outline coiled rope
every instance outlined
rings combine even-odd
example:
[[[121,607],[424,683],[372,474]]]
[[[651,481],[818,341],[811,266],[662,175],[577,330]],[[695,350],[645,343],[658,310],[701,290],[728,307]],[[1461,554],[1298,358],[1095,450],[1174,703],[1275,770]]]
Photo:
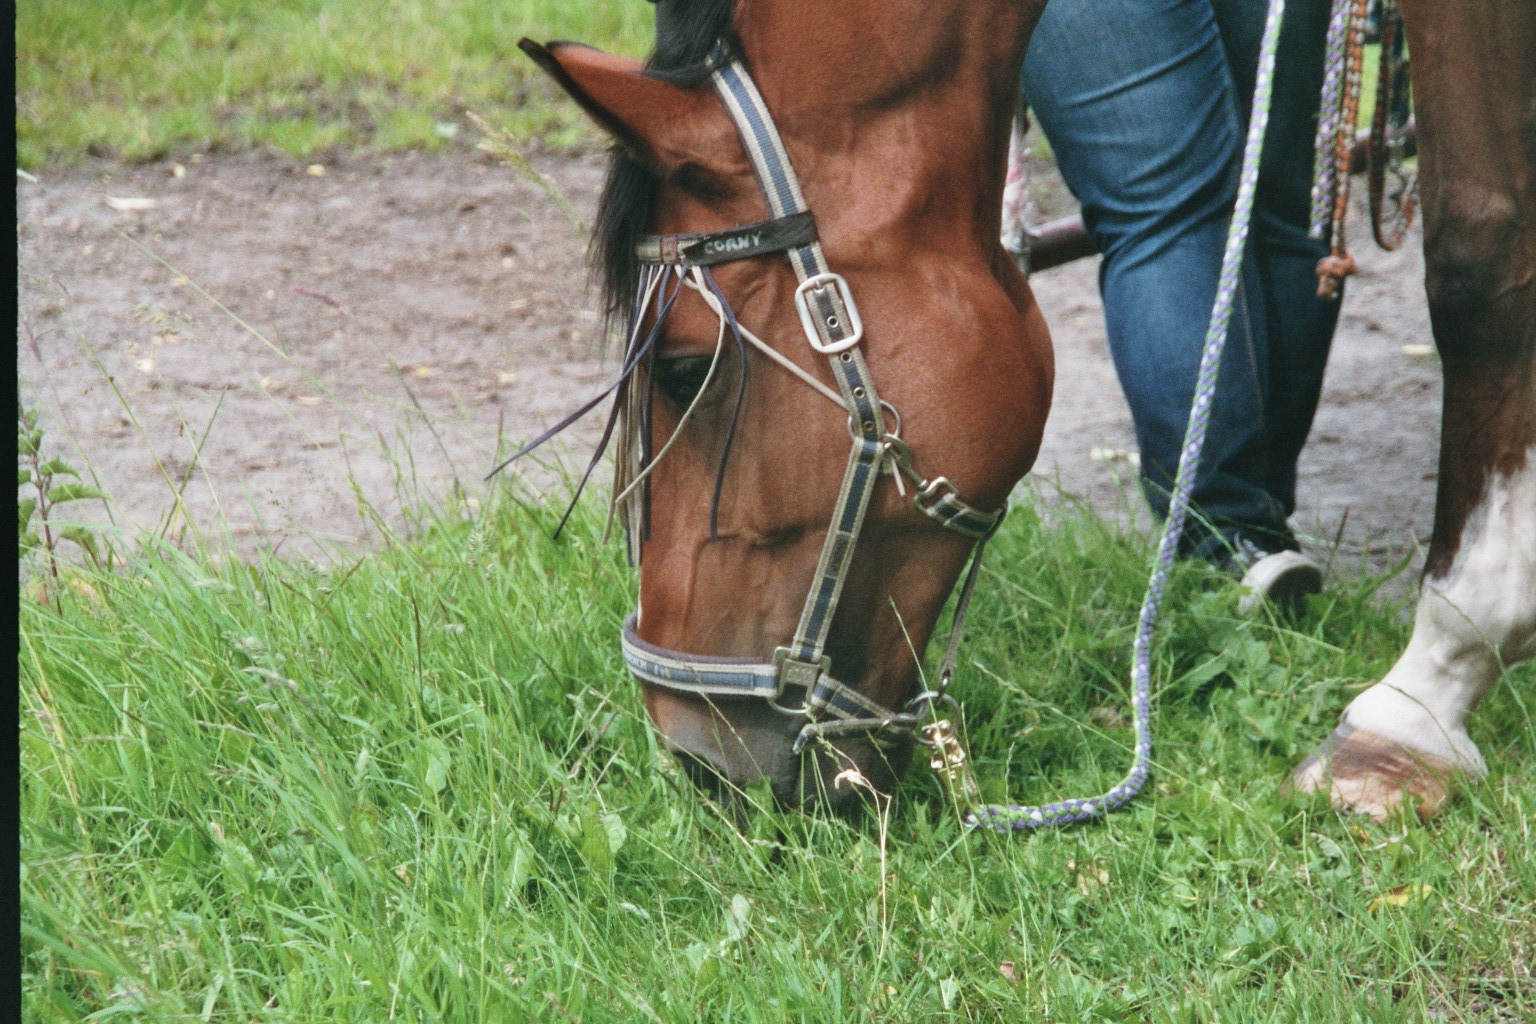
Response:
[[[1377,81],[1376,102],[1370,131],[1367,161],[1367,180],[1372,228],[1376,242],[1384,250],[1393,252],[1403,244],[1413,223],[1418,201],[1418,175],[1406,167],[1406,136],[1411,120],[1411,88],[1404,26],[1399,0],[1381,0],[1381,49]],[[1393,178],[1393,188],[1389,191],[1387,181],[1389,171]]]
[[[1338,299],[1341,281],[1356,272],[1356,262],[1347,249],[1345,227],[1350,188],[1350,167],[1360,100],[1365,30],[1369,0],[1334,0],[1325,50],[1325,77],[1316,143],[1310,237],[1329,240],[1330,254],[1317,263],[1318,297],[1330,300]]]

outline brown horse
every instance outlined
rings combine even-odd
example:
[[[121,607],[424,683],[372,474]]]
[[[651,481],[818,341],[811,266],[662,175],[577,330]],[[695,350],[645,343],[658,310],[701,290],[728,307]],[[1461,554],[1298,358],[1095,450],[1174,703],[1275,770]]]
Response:
[[[661,0],[654,58],[645,66],[572,44],[523,45],[619,144],[601,208],[597,248],[612,311],[633,310],[623,425],[638,435],[642,496],[629,521],[641,569],[640,608],[624,642],[654,724],[700,783],[718,791],[766,778],[782,803],[848,802],[855,791],[832,780],[850,766],[882,788],[892,785],[908,760],[919,660],[973,544],[1037,454],[1053,371],[1047,332],[1029,288],[997,241],[1004,166],[1021,57],[1044,2],[822,4],[781,0]],[[1536,398],[1532,370],[1536,307],[1536,194],[1532,184],[1536,14],[1524,0],[1501,0],[1452,15],[1413,5],[1411,19],[1432,311],[1447,374],[1441,493],[1418,629],[1399,669],[1352,705],[1338,734],[1296,774],[1304,789],[1332,785],[1336,800],[1378,813],[1406,792],[1435,805],[1452,774],[1481,767],[1462,721],[1504,664],[1532,653],[1536,626]],[[733,56],[753,83],[782,143],[748,142],[740,112],[715,73]],[[775,202],[773,149],[798,178],[807,214]],[[922,504],[943,483],[945,501],[982,521],[969,533]],[[864,321],[852,350],[842,350],[854,296]],[[773,352],[721,343],[746,329]],[[919,490],[919,509],[899,485],[907,469]],[[811,237],[824,253],[824,264],[802,256]],[[823,264],[846,279],[846,287],[815,273]]]

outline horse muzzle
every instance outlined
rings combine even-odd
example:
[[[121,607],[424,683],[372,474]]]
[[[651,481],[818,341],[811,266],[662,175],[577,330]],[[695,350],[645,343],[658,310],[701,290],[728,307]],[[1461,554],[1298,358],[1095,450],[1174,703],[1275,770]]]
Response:
[[[733,810],[747,810],[746,790],[766,779],[778,808],[843,814],[856,812],[874,792],[889,793],[910,763],[914,737],[910,730],[862,732],[801,742],[804,719],[772,710],[766,701],[691,697],[647,686],[645,704],[664,742],[696,787]]]

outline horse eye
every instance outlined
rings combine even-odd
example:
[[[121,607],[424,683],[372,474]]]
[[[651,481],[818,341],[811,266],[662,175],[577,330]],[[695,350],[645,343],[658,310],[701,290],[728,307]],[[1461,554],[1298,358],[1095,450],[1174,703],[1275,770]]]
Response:
[[[657,359],[654,370],[654,384],[670,401],[680,408],[685,408],[697,398],[707,379],[711,362],[711,357],[680,357],[669,359]]]

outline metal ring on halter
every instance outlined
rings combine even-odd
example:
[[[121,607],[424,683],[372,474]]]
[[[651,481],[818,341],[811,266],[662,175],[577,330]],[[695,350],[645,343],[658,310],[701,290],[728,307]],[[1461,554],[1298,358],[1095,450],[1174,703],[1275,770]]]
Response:
[[[901,418],[899,411],[888,401],[881,399],[879,403],[883,411],[889,415],[894,422],[894,428],[884,435],[887,440],[891,439],[900,440]],[[854,414],[850,413],[846,422],[846,427],[851,439],[857,441],[861,440],[861,434]]]
[[[809,714],[804,704],[799,707],[787,707],[779,703],[781,697],[769,697],[766,702],[771,709],[780,714],[789,717],[808,718]]]
[[[901,716],[916,718],[922,714],[931,712],[936,705],[949,708],[956,713],[960,713],[960,706],[954,697],[938,691],[926,690],[913,697],[906,705]],[[932,745],[930,741],[924,740],[920,731],[914,731],[914,738],[919,744]],[[922,711],[916,710],[921,705]]]
[[[841,275],[834,272],[826,272],[807,277],[797,288],[793,298],[809,343],[818,352],[829,356],[856,346],[863,336],[863,324],[847,282]],[[841,324],[834,313],[820,327],[809,305],[808,291],[828,285],[835,286],[850,321],[848,325]],[[841,332],[845,326],[851,331],[847,336],[831,342],[822,342],[823,332]]]

